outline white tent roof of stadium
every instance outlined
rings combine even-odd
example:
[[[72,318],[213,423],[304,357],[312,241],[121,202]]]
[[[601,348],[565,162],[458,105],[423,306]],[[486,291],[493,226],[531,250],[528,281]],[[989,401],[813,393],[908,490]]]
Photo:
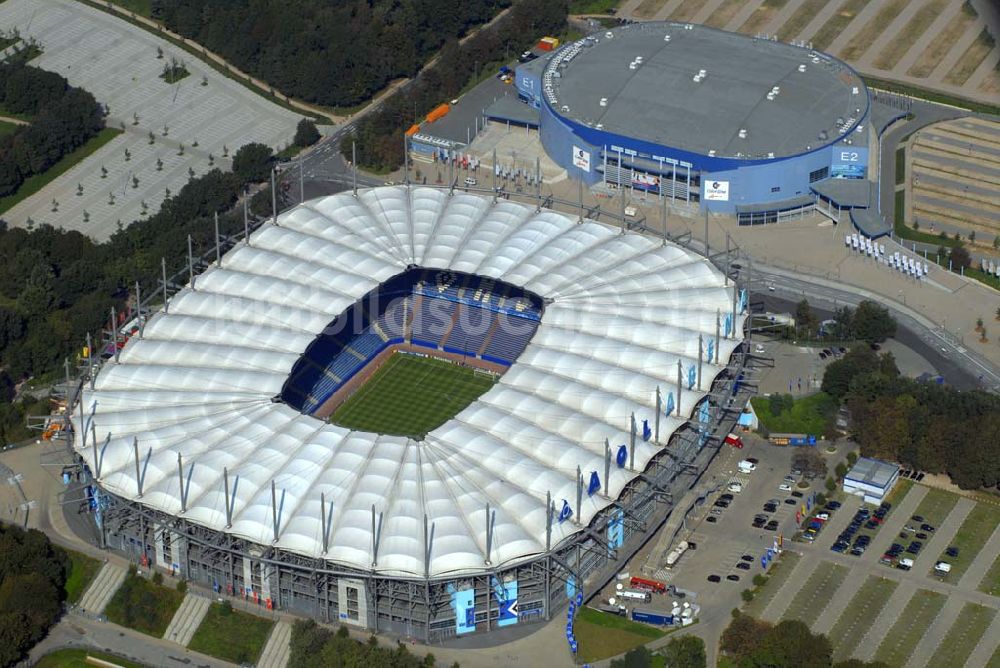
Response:
[[[641,22],[595,33],[563,48],[552,58],[543,77],[543,87],[551,86],[550,104],[559,113],[591,127],[599,125],[606,131],[704,155],[714,150],[717,157],[768,158],[800,154],[833,142],[868,113],[866,85],[847,65],[827,55],[799,47],[696,25],[661,22]],[[767,95],[777,86],[781,90],[770,100]],[[704,69],[704,78],[693,80]]]
[[[249,245],[240,244],[171,299],[168,313],[158,312],[147,322],[144,339],[131,338],[117,362],[109,359],[83,397],[88,435],[91,421],[103,450],[100,484],[111,493],[134,500],[139,496],[132,440],[138,441],[143,472],[142,504],[174,515],[182,512],[177,460],[183,454],[187,492],[186,520],[266,545],[273,542],[271,484],[274,480],[280,506],[278,548],[372,571],[371,506],[383,514],[376,572],[402,576],[423,576],[423,517],[434,525],[428,573],[432,576],[484,572],[488,503],[496,514],[491,561],[494,567],[522,561],[545,551],[547,491],[559,510],[564,498],[576,506],[576,467],[604,476],[605,438],[615,448],[629,439],[631,413],[653,426],[656,388],[674,391],[679,359],[687,372],[698,356],[698,334],[714,339],[717,313],[731,311],[733,287],[706,260],[681,247],[533,206],[429,188],[386,187],[306,201],[255,232]],[[413,265],[469,272],[519,285],[549,299],[538,331],[526,350],[494,387],[419,443],[404,437],[349,431],[274,401],[299,355],[336,315],[381,282]],[[600,493],[585,498],[582,519],[586,524],[638,474],[612,465],[609,500]],[[659,448],[638,438],[635,466],[641,472]],[[553,546],[581,529],[574,519],[554,524]],[[320,493],[328,503],[329,551],[322,555]],[[689,416],[705,393],[684,388],[681,413]],[[230,472],[232,524],[227,530],[223,468]],[[661,421],[662,441],[684,423],[674,415]],[[722,340],[718,356],[725,364],[739,340]],[[706,388],[724,367],[705,363]],[[79,451],[95,471],[91,444]],[[85,427],[74,417],[76,433]]]

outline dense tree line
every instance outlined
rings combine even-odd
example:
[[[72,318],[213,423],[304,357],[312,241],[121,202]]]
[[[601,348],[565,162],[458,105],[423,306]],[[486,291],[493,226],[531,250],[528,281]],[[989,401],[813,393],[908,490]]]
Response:
[[[858,347],[828,366],[823,379],[823,390],[844,401],[850,411],[854,433],[863,455],[900,462],[906,466],[932,473],[947,473],[962,489],[995,488],[1000,484],[1000,397],[981,391],[958,391],[948,386],[921,382],[900,376],[891,354],[878,355],[868,347]]]
[[[421,658],[414,655],[401,643],[390,649],[377,644],[374,636],[365,644],[350,638],[347,628],[342,626],[335,632],[320,626],[311,620],[299,620],[293,625],[290,646],[289,668],[320,668],[356,666],[365,666],[369,668],[411,668],[432,667],[436,665],[433,654],[429,654]]]
[[[464,35],[469,29],[487,22],[511,2],[508,0],[299,0],[292,5],[283,0],[152,0],[152,16],[164,22],[167,27],[224,56],[242,70],[262,79],[288,95],[323,105],[346,107],[364,102],[393,79],[416,75],[423,63],[447,41]]]
[[[895,335],[897,324],[886,308],[873,301],[863,300],[856,309],[845,306],[837,310],[831,323],[821,329],[822,324],[813,311],[808,301],[804,299],[797,304],[795,313],[796,325],[796,335],[805,338],[813,338],[819,335],[841,341],[863,341],[870,344],[882,342]]]
[[[78,88],[70,87],[65,79],[59,75],[26,65],[20,60],[0,65],[0,107],[11,113],[32,117],[30,125],[20,126],[12,133],[0,138],[0,198],[16,191],[26,178],[44,171],[94,136],[104,127],[103,110],[90,93]]]
[[[721,636],[720,649],[742,668],[886,668],[885,664],[877,661],[865,662],[853,659],[834,663],[831,643],[824,635],[812,633],[806,624],[797,620],[786,620],[774,625],[741,613],[736,609],[733,619]]]
[[[671,668],[705,668],[707,661],[704,642],[700,637],[689,635],[685,635],[671,639],[662,649],[655,653],[643,645],[630,650],[621,658],[613,659],[610,663],[611,668],[651,668],[655,665],[665,665]]]
[[[403,163],[403,132],[437,105],[459,95],[463,88],[480,73],[494,69],[533,44],[541,35],[562,33],[566,25],[567,7],[566,0],[519,0],[507,15],[463,44],[451,39],[441,50],[439,60],[410,85],[388,97],[378,109],[366,115],[356,123],[353,135],[341,143],[342,154],[350,160],[353,138],[357,143],[357,161],[360,166],[382,172],[398,169]]]
[[[52,544],[44,534],[36,530],[25,531],[13,526],[0,524],[0,666],[10,666],[22,658],[27,651],[42,638],[59,617],[64,596],[64,587],[70,567],[69,559],[63,551]]]

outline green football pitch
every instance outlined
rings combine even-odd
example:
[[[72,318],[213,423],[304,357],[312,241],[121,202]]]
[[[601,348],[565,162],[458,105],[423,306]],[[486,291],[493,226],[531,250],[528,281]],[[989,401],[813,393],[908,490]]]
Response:
[[[495,382],[495,378],[486,373],[438,359],[395,352],[366,383],[331,415],[332,423],[354,430],[406,436],[420,440],[430,431],[444,423],[489,389]]]

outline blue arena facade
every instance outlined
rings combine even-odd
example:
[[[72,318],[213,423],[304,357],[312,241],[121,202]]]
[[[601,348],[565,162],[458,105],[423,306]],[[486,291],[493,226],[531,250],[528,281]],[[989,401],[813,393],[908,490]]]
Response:
[[[703,203],[710,211],[737,214],[742,225],[776,221],[785,213],[812,207],[818,198],[813,186],[828,179],[863,179],[867,178],[869,92],[858,74],[839,60],[809,49],[688,24],[655,22],[633,24],[594,34],[517,68],[515,83],[521,100],[538,109],[540,139],[548,155],[573,177],[593,186],[628,187],[688,203]]]

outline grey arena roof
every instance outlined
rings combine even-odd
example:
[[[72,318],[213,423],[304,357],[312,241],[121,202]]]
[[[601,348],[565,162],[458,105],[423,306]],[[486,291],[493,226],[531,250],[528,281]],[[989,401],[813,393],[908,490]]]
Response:
[[[800,154],[836,140],[844,131],[850,132],[869,109],[865,85],[847,65],[829,56],[804,48],[688,24],[651,22],[632,24],[594,34],[564,48],[552,60],[546,72],[551,88],[550,103],[560,114],[590,126],[662,145],[707,155],[714,150],[717,157],[765,158]],[[768,95],[776,85],[780,90],[769,100]],[[703,69],[706,74],[697,82],[693,80]]]

